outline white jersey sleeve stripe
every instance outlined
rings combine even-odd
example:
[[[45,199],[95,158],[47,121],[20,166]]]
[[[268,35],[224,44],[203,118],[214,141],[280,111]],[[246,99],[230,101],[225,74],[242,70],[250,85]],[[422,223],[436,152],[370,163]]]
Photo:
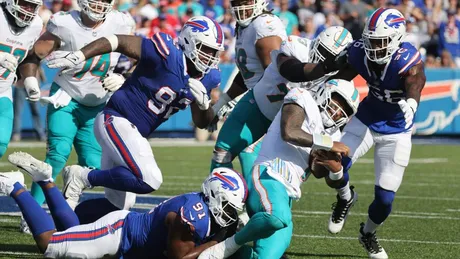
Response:
[[[260,169],[260,165],[258,165],[253,169],[252,176],[255,187],[256,190],[259,195],[261,203],[263,207],[266,212],[271,214],[272,210],[272,206],[268,196],[268,194],[266,190],[263,186],[260,181],[260,174],[261,176]]]
[[[397,73],[400,74],[406,70],[409,66],[417,60],[420,54],[417,50],[417,52],[416,55]]]

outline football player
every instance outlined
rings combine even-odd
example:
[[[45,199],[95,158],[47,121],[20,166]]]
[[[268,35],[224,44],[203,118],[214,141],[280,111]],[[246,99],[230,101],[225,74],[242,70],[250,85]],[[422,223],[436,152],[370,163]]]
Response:
[[[309,91],[302,88],[294,88],[285,96],[283,106],[276,116],[263,141],[261,150],[253,168],[252,176],[248,181],[249,194],[246,209],[251,217],[248,223],[238,233],[222,242],[204,251],[199,258],[228,258],[248,242],[255,241],[253,248],[245,247],[238,252],[238,258],[280,258],[289,246],[292,235],[293,227],[291,208],[293,199],[299,199],[301,195],[300,185],[310,176],[310,154],[312,150],[330,151],[336,158],[330,159],[326,157],[317,156],[314,163],[324,166],[329,170],[329,178],[340,182],[343,174],[340,155],[348,155],[348,146],[338,141],[340,137],[340,129],[357,110],[359,101],[359,94],[352,82],[341,80],[330,80],[316,93],[315,100]]]
[[[106,197],[110,203],[106,199],[87,201],[79,206],[82,211],[95,214],[91,219],[96,219],[116,209],[130,209],[135,203],[135,193],[149,193],[159,188],[163,180],[147,138],[153,131],[171,116],[180,110],[185,110],[191,103],[192,117],[195,124],[201,128],[207,127],[214,117],[214,113],[209,104],[209,94],[212,88],[217,87],[220,82],[220,74],[217,68],[220,53],[223,49],[224,36],[221,27],[215,21],[203,16],[196,16],[187,21],[184,25],[179,36],[179,43],[174,42],[168,34],[158,33],[149,39],[126,35],[112,35],[103,37],[64,57],[54,57],[48,62],[48,66],[54,68],[64,68],[64,73],[95,56],[113,52],[119,52],[138,61],[137,67],[119,90],[113,94],[103,111],[97,116],[95,124],[95,133],[103,151],[101,171],[79,166],[66,167],[64,174],[65,185],[63,193],[72,207],[76,206],[82,190],[89,187],[100,186],[106,187]]]
[[[16,78],[16,71],[17,67],[26,57],[31,51],[35,42],[39,37],[43,27],[43,21],[37,14],[42,4],[42,0],[8,0],[0,3],[0,25],[2,28],[2,32],[0,36],[0,159],[5,153],[11,137],[13,124],[12,86]],[[38,87],[38,82],[31,84],[31,81],[36,81],[35,77],[27,77],[25,80],[25,85],[28,95],[29,100],[36,101],[40,98],[40,91]]]
[[[49,103],[47,110],[47,145],[46,162],[52,165],[54,180],[64,167],[74,145],[80,165],[100,168],[101,158],[101,149],[94,135],[93,126],[96,115],[101,111],[111,94],[103,88],[104,80],[112,80],[109,75],[113,70],[119,58],[120,53],[110,53],[92,58],[74,68],[67,74],[57,73],[50,90],[50,97],[43,97],[42,101]],[[36,75],[40,60],[52,53],[66,53],[77,50],[96,39],[116,33],[125,34],[131,33],[135,27],[133,19],[127,14],[112,10],[115,0],[77,0],[81,11],[59,12],[52,15],[47,23],[46,30],[35,43],[33,55],[29,56],[24,65],[24,73],[31,78]],[[42,204],[45,198],[41,189],[37,184],[32,184],[32,194],[38,203]],[[39,84],[34,80],[35,89]]]
[[[265,70],[271,62],[270,51],[279,49],[283,40],[287,38],[285,27],[279,18],[266,10],[268,2],[264,0],[231,0],[231,9],[237,22],[236,34],[235,57],[239,72],[235,78],[229,90],[221,95],[219,101],[212,107],[220,119],[227,115],[235,105],[232,100],[249,89],[252,89],[262,77]],[[248,91],[237,103],[238,109],[234,111],[233,115],[226,120],[223,127],[220,131],[215,145],[213,158],[211,164],[211,170],[216,167],[232,167],[231,163],[236,156],[239,156],[243,175],[249,175],[254,161],[260,148],[260,144],[255,144],[242,152],[244,148],[257,141],[260,137],[253,136],[246,123],[240,121],[245,121],[254,114],[254,96],[253,91]]]
[[[359,74],[365,79],[369,88],[369,94],[361,103],[357,113],[345,127],[341,141],[350,147],[350,157],[344,159],[344,183],[338,188],[337,203],[330,218],[328,230],[332,233],[338,233],[342,228],[348,214],[352,198],[351,192],[348,182],[348,172],[353,163],[367,152],[375,144],[374,154],[375,178],[374,199],[368,210],[368,217],[366,223],[362,223],[359,232],[359,240],[371,258],[383,259],[388,257],[378,240],[376,234],[376,230],[390,214],[395,195],[401,184],[405,169],[408,165],[411,151],[411,138],[413,127],[413,121],[426,79],[420,53],[412,44],[403,41],[406,34],[406,21],[403,15],[396,9],[378,8],[368,19],[361,38],[355,41],[339,55],[335,62],[328,64],[320,64],[314,68],[317,72],[340,69],[335,77],[351,80]]]
[[[140,213],[123,210],[114,211],[94,222],[84,225],[80,225],[78,218],[66,202],[56,186],[52,177],[51,166],[43,162],[36,160],[33,166],[22,167],[42,189],[45,195],[52,217],[47,214],[24,187],[24,177],[21,172],[7,173],[0,174],[0,192],[13,198],[17,203],[30,227],[37,245],[46,258],[101,258],[109,257],[136,258],[195,258],[205,249],[231,235],[235,232],[238,214],[243,207],[247,194],[247,188],[243,178],[233,170],[225,168],[216,168],[205,180],[202,185],[202,192],[189,193],[173,197],[163,202],[147,213]],[[10,160],[15,160],[16,153],[12,153]]]

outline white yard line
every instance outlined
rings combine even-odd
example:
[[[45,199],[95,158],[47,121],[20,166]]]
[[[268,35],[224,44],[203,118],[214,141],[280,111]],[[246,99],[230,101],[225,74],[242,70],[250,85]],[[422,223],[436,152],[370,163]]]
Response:
[[[415,213],[412,215],[407,215],[395,213],[391,213],[390,217],[399,218],[404,218],[408,219],[412,218],[417,219],[421,219],[450,220],[460,220],[460,217],[437,216],[422,215],[418,215]],[[332,211],[304,211],[294,210],[293,213],[293,217],[309,217],[309,215],[330,215]],[[364,216],[368,216],[368,213],[367,213],[350,212],[350,215]]]
[[[385,239],[379,238],[379,241],[389,242],[402,243],[412,243],[425,244],[446,245],[460,245],[460,242],[451,242],[435,241],[431,241],[411,240],[389,239]],[[336,239],[349,240],[353,240],[357,241],[359,239],[356,237],[351,237],[331,236],[311,235],[305,235],[293,234],[294,237],[302,238],[321,239]]]
[[[36,253],[22,252],[5,251],[0,251],[0,255],[19,255],[30,256],[34,256],[35,255],[40,257],[38,258],[40,258],[44,255]]]

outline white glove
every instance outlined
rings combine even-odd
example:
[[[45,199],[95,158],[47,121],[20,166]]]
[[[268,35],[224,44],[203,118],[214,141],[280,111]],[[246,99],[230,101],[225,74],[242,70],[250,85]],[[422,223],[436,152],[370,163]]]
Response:
[[[207,259],[211,258],[218,259],[224,259],[229,257],[239,250],[238,249],[242,246],[236,244],[235,240],[235,235],[234,235],[219,243],[206,249],[202,252],[198,258],[199,259]]]
[[[418,105],[416,100],[412,98],[408,98],[410,99],[398,101],[398,104],[404,114],[405,122],[406,123],[405,128],[408,129],[412,124],[416,110]]]
[[[105,90],[109,92],[114,92],[118,90],[123,84],[125,80],[125,79],[121,74],[115,73],[111,73],[113,74],[108,75],[104,78],[103,83],[102,85]]]
[[[206,110],[209,108],[210,104],[210,100],[208,94],[207,96],[207,91],[203,84],[199,80],[192,78],[190,78],[188,82],[192,95],[195,97],[195,101],[198,106],[201,110]]]
[[[35,102],[40,100],[40,92],[38,80],[34,77],[28,77],[24,79],[24,86],[28,96],[27,100]]]
[[[73,68],[79,64],[86,60],[86,58],[83,53],[83,52],[79,50],[77,51],[68,53],[67,55],[60,57],[59,56],[61,55],[51,55],[47,58],[48,62],[47,64],[49,68],[60,68],[64,69],[60,72],[62,73],[66,73]]]
[[[237,101],[236,100],[232,100],[226,104],[219,110],[218,110],[217,114],[216,114],[219,120],[221,120],[227,117],[228,117],[235,107],[237,103]]]
[[[16,57],[9,53],[4,52],[0,52],[0,66],[12,72],[15,72],[18,65],[18,61]]]

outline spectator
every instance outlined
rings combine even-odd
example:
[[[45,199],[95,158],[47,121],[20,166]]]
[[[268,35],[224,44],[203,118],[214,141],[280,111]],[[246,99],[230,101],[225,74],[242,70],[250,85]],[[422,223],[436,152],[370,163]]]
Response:
[[[213,141],[217,140],[218,134],[223,124],[223,121],[219,121],[217,124],[217,130],[211,133],[206,129],[201,129],[196,127],[195,132],[195,136],[197,141],[202,142],[206,141],[210,139]],[[214,88],[211,92],[211,105],[215,104],[218,101],[221,94],[221,90],[218,88]]]
[[[61,11],[68,12],[72,10],[72,0],[62,0],[62,6]]]
[[[145,37],[151,37],[150,33],[152,29],[151,30],[151,25],[152,21],[147,18],[143,17],[141,21],[139,26],[138,27],[135,31],[135,35]]]
[[[430,37],[427,35],[421,32],[419,27],[417,25],[416,21],[414,17],[409,17],[406,21],[406,29],[407,35],[406,33],[405,41],[409,42],[413,45],[418,49],[421,47],[422,43],[429,41]]]
[[[351,32],[353,39],[357,39],[361,38],[361,35],[364,28],[365,20],[367,17],[367,12],[368,10],[366,4],[365,4],[359,0],[349,0],[343,3],[340,8],[339,12],[339,16],[344,23],[344,27]]]
[[[326,17],[326,19],[325,23],[317,27],[315,32],[314,37],[317,37],[320,33],[326,29],[331,26],[342,26],[343,24],[341,20],[333,13],[329,13]]]
[[[315,7],[313,4],[312,0],[303,0],[298,4],[300,5],[297,11],[296,11],[300,25],[302,31],[305,24],[305,22],[307,18],[312,18],[316,10],[315,11]]]
[[[179,31],[181,27],[181,25],[176,15],[172,15],[167,12],[168,8],[168,1],[166,0],[160,0],[159,14],[165,14],[166,18],[165,22],[175,31]],[[158,16],[157,18],[153,19],[151,25],[151,31],[150,36],[152,36],[155,27],[160,27],[160,20]]]
[[[209,18],[212,19],[216,20],[219,23],[223,20],[224,10],[221,6],[217,5],[216,4],[216,0],[207,0],[207,4],[204,8],[204,15]]]
[[[448,15],[448,21],[441,23],[439,30],[439,41],[438,52],[441,57],[443,49],[449,51],[457,66],[460,67],[460,21],[455,19],[456,12],[449,10]]]
[[[304,30],[300,35],[301,37],[306,38],[312,40],[315,38],[315,33],[316,29],[312,18],[307,18],[304,23],[305,23]]]
[[[158,27],[152,27],[152,30],[150,36],[151,37],[155,34],[159,32],[165,33],[169,35],[175,40],[177,39],[177,35],[176,32],[168,22],[167,19],[167,15],[165,14],[160,14],[158,18],[159,20],[159,22]]]
[[[63,6],[62,0],[53,0],[51,6],[51,10],[52,14],[54,14],[61,11],[62,10],[62,6]]]
[[[441,67],[448,68],[455,68],[457,67],[452,57],[450,52],[446,50],[443,50],[441,54]]]
[[[230,62],[233,60],[235,40],[234,36],[235,30],[235,22],[231,13],[229,12],[224,13],[224,18],[221,25],[224,35],[224,40],[225,38],[224,45],[225,51],[222,53],[221,58],[221,62],[224,63]]]
[[[434,55],[428,55],[426,58],[425,63],[425,67],[428,68],[439,68],[440,66],[440,64],[439,59],[438,61]]]
[[[293,13],[288,10],[289,6],[289,0],[281,0],[280,5],[280,12],[276,12],[275,14],[279,17],[285,26],[287,35],[299,35],[298,27],[299,23],[297,16]]]
[[[154,5],[154,1],[151,1],[147,3],[139,9],[138,13],[140,16],[149,20],[152,20],[158,17],[159,13],[157,9]],[[142,20],[143,21],[142,24],[145,22]]]
[[[194,0],[184,0],[182,4],[178,6],[177,10],[178,16],[179,17],[183,20],[182,17],[187,14],[186,13],[188,9],[191,9],[193,14],[192,16],[196,16],[203,15],[203,6],[199,3]],[[187,21],[188,19],[184,20]]]

